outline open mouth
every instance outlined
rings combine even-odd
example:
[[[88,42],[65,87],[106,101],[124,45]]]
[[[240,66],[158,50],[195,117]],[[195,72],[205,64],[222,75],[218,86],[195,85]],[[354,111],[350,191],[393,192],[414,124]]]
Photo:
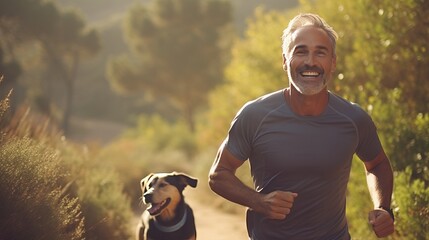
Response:
[[[304,71],[300,73],[302,77],[314,77],[312,78],[320,76],[320,73],[315,71]]]
[[[164,208],[165,209],[167,207],[171,200],[171,198],[167,198],[167,199],[161,202],[157,203],[150,203],[150,205],[147,209],[147,210],[150,214],[150,215],[154,216],[160,214]]]

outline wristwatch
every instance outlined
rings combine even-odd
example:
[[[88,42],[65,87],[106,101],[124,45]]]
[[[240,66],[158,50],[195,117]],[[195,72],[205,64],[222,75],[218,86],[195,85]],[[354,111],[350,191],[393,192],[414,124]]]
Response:
[[[390,215],[393,221],[395,221],[395,219],[393,211],[391,208],[387,208],[380,206],[379,208],[384,210],[387,211]]]

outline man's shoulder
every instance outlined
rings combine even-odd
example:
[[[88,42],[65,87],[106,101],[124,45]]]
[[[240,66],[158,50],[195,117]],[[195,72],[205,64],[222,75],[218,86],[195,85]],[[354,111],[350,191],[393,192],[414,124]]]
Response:
[[[370,118],[368,113],[358,104],[354,102],[352,102],[342,97],[331,92],[330,93],[330,100],[329,104],[332,109],[340,114],[348,117],[355,121],[359,122],[363,120],[367,120]]]
[[[248,112],[255,112],[259,113],[262,111],[269,111],[277,107],[282,104],[284,104],[284,90],[282,89],[262,96],[248,102],[243,106],[243,111]]]

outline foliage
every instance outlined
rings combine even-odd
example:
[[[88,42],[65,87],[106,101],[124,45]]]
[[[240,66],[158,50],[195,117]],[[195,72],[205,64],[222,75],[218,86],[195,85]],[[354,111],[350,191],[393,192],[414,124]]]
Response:
[[[128,226],[133,216],[130,206],[130,202],[127,195],[123,193],[124,187],[113,166],[99,158],[97,153],[93,148],[91,152],[87,147],[76,145],[64,141],[61,143],[53,143],[56,149],[60,154],[63,161],[62,167],[67,169],[70,183],[71,184],[69,192],[78,197],[81,205],[83,215],[85,216],[85,235],[86,239],[126,239],[130,238],[132,232]]]
[[[429,146],[429,114],[418,114],[414,117],[413,115],[407,116],[407,109],[401,107],[401,98],[402,92],[399,88],[381,93],[376,96],[370,96],[368,99],[369,105],[369,111],[374,120],[377,124],[381,139],[385,146],[386,153],[388,153],[394,169],[398,171],[404,171],[408,166],[413,170],[412,179],[420,179],[424,181],[427,186],[429,183],[429,149],[426,147]],[[384,103],[389,102],[389,104]]]
[[[124,190],[131,199],[131,205],[135,211],[141,212],[142,208],[141,195],[141,190],[139,186],[139,182],[143,177],[152,172],[163,172],[178,171],[189,172],[191,169],[191,165],[198,149],[193,135],[182,121],[175,124],[170,123],[156,115],[151,117],[142,116],[138,119],[136,127],[128,130],[123,137],[103,148],[97,156],[96,160],[113,167],[118,174],[119,181],[124,183]]]
[[[24,42],[29,42],[34,43],[31,50],[34,51],[34,45],[39,46],[42,50],[42,56],[39,60],[44,63],[47,71],[51,73],[45,76],[45,90],[34,84],[39,90],[39,99],[50,102],[51,92],[42,92],[50,89],[59,80],[62,85],[64,90],[60,96],[64,103],[62,117],[63,122],[62,126],[65,132],[68,130],[68,125],[74,93],[74,85],[79,64],[81,59],[85,57],[94,55],[99,49],[99,39],[96,31],[87,27],[81,16],[75,11],[70,10],[66,11],[62,11],[51,1],[47,1],[39,0],[35,1],[23,0],[18,0],[11,2],[0,1],[0,31],[6,35],[2,37],[1,48],[13,48],[17,49],[22,46]],[[11,52],[9,57],[15,58],[12,50],[7,50]],[[20,59],[20,64],[24,60]]]
[[[9,139],[0,149],[1,168],[0,169],[0,239],[84,239],[84,219],[77,199],[64,196],[60,184],[64,174],[60,166],[61,162],[59,157],[55,150],[43,144],[40,144],[30,139]]]
[[[231,20],[231,10],[228,2],[215,0],[209,1],[187,0],[174,1],[170,0],[156,0],[151,8],[138,5],[130,10],[125,23],[125,32],[133,51],[138,58],[134,65],[125,57],[118,58],[111,61],[108,67],[108,74],[113,86],[124,93],[140,92],[160,98],[167,98],[171,104],[180,109],[182,116],[192,131],[194,131],[194,118],[197,111],[206,101],[206,93],[222,80],[222,70],[226,46],[222,46],[221,37],[225,38],[225,28]]]
[[[146,147],[149,152],[159,152],[176,149],[182,151],[188,158],[192,158],[197,150],[195,140],[192,133],[187,128],[184,122],[171,123],[163,119],[161,116],[157,115],[147,117],[143,115],[138,119],[136,128],[127,132],[126,135],[139,141],[142,141],[142,145]]]
[[[17,61],[13,59],[9,59],[7,56],[6,51],[1,47],[1,43],[2,41],[0,39],[0,83],[2,87],[1,89],[0,87],[0,97],[4,97],[4,95],[7,95],[9,91],[17,86],[17,80],[20,75],[22,72],[22,70]],[[16,107],[17,103],[14,103],[14,104],[10,106],[12,112]],[[15,101],[19,101],[19,99],[14,99]],[[9,99],[12,96],[8,96]]]
[[[286,18],[292,14],[284,14],[273,12],[266,12],[258,8],[253,19],[249,20],[248,27],[245,34],[245,38],[241,40],[237,39],[232,48],[232,58],[230,63],[226,69],[226,82],[218,87],[210,93],[209,106],[209,110],[204,118],[206,118],[199,127],[203,143],[210,146],[219,144],[225,136],[228,126],[235,114],[245,102],[270,92],[287,86],[287,80],[282,69],[281,34],[288,20]]]
[[[4,123],[6,118],[5,115],[8,110],[10,106],[10,97],[12,93],[12,90],[7,90],[9,91],[7,95],[0,99],[0,131],[6,123]],[[3,76],[0,76],[0,86],[2,86],[3,82]],[[2,139],[0,135],[0,144]],[[1,97],[3,97],[2,95]]]
[[[0,145],[0,239],[126,239],[130,237],[132,232],[129,228],[129,222],[133,219],[128,199],[122,192],[123,187],[113,169],[101,161],[91,161],[97,157],[93,156],[85,149],[67,142],[52,126],[48,127],[46,119],[34,115],[27,109],[24,114],[16,114],[8,124],[0,129],[1,138]],[[0,101],[0,117],[7,110],[8,104],[7,98]]]
[[[77,185],[80,186],[78,193],[82,202],[82,210],[86,217],[85,226],[87,234],[86,235],[87,239],[107,239],[105,240],[127,239],[131,237],[129,224],[133,218],[128,197],[123,194],[123,186],[117,175],[112,169],[101,168],[96,171],[87,171],[81,175],[81,177],[76,180]]]
[[[398,172],[395,178],[395,193],[394,204],[396,207],[396,228],[402,239],[429,239],[429,186],[419,179],[413,180],[412,175],[412,167],[407,167],[404,171]]]

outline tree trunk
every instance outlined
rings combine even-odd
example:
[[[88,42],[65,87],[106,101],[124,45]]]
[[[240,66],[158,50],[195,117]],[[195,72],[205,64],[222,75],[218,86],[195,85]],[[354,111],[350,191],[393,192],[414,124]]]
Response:
[[[70,72],[68,75],[70,77],[68,77],[65,82],[66,86],[65,107],[63,113],[62,124],[62,128],[66,136],[68,135],[70,128],[70,120],[72,113],[72,109],[74,97],[74,89],[77,72],[79,61],[79,56],[76,52],[73,56],[73,60]]]

